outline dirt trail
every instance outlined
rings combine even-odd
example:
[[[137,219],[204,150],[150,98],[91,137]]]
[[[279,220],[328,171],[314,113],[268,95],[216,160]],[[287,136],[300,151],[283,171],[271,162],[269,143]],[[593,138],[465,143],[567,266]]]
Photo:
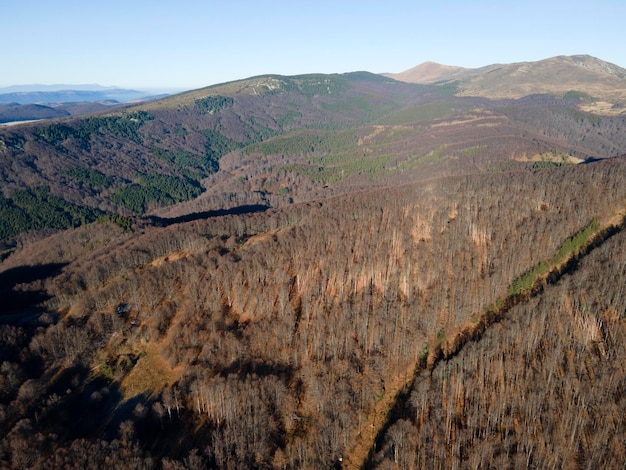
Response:
[[[500,306],[483,313],[477,322],[460,326],[456,332],[452,332],[448,337],[429,353],[426,366],[420,368],[418,364],[410,366],[404,373],[397,376],[386,386],[385,394],[376,404],[356,440],[354,446],[347,451],[342,463],[342,468],[356,470],[364,468],[371,456],[377,438],[394,420],[392,411],[409,391],[414,381],[422,372],[431,371],[443,360],[448,360],[460,352],[466,343],[479,340],[486,329],[499,320],[514,306],[527,301],[531,298],[541,294],[546,283],[556,283],[565,274],[576,267],[577,263],[612,236],[626,228],[626,210],[620,210],[608,219],[596,233],[592,235],[583,248],[569,255],[567,259],[553,265],[545,276],[541,276],[529,290],[518,294],[511,294],[503,300]]]
[[[389,421],[389,414],[397,402],[399,394],[406,392],[414,380],[415,374],[415,366],[413,363],[402,373],[385,382],[385,393],[377,403],[365,422],[362,426],[361,431],[355,440],[354,446],[349,449],[343,459],[342,469],[357,470],[363,467],[379,433]]]

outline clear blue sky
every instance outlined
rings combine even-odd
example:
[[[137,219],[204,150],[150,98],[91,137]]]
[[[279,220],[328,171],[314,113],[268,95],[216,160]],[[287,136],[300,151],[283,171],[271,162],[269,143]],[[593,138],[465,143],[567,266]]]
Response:
[[[195,0],[7,0],[0,4],[0,87],[24,84],[73,84],[96,83],[102,85],[141,88],[193,88],[268,73],[289,75],[314,72],[329,73],[365,70],[378,73],[403,71],[428,60],[450,65],[477,67],[490,64],[539,60],[557,55],[590,54],[626,68],[626,0],[565,1],[509,0],[347,1]]]

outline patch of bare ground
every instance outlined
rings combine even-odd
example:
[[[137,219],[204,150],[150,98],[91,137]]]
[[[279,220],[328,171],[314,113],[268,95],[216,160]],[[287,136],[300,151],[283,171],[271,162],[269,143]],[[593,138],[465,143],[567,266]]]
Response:
[[[280,228],[280,229],[263,232],[249,237],[243,245],[242,248],[250,249],[258,244],[275,241],[278,236],[282,233],[286,232],[290,228]]]
[[[375,444],[375,440],[389,419],[389,414],[395,404],[397,403],[398,395],[408,390],[415,377],[415,365],[411,364],[403,373],[395,376],[392,380],[385,382],[385,386],[384,393],[376,403],[373,410],[369,414],[359,433],[354,440],[354,445],[347,451],[343,460],[343,468],[351,470],[357,470],[362,468]]]
[[[140,351],[141,356],[129,373],[122,380],[120,386],[126,399],[142,393],[153,394],[159,393],[164,387],[173,385],[182,375],[184,371],[184,366],[180,365],[173,368],[163,356],[161,352],[172,339],[170,335],[166,335],[158,341],[141,342],[137,347]],[[176,325],[181,322],[182,309],[173,316],[169,331],[176,331]]]
[[[622,115],[626,114],[626,107],[622,106],[618,106],[614,103],[609,102],[605,101],[599,101],[591,103],[585,104],[580,104],[578,107],[583,111],[603,115]]]
[[[506,122],[506,118],[502,117],[496,117],[481,115],[469,115],[465,118],[461,118],[447,121],[443,121],[435,123],[430,126],[431,128],[446,127],[459,126],[463,126],[472,123],[477,123],[478,126],[486,127],[493,126]]]
[[[548,153],[536,154],[529,156],[526,154],[519,156],[513,158],[513,160],[524,162],[548,162],[552,163],[573,164],[579,164],[585,161],[583,159],[566,154],[547,152]]]
[[[181,372],[180,368],[172,368],[169,364],[162,356],[160,352],[160,345],[157,343],[146,343],[144,355],[140,358],[126,377],[122,380],[120,385],[125,397],[129,398],[142,393],[155,394],[159,393],[165,386],[170,386],[176,382],[180,376]]]
[[[606,221],[603,225],[603,227],[618,226],[621,224],[623,225],[626,221],[626,206],[624,209],[620,210],[611,216],[608,217]]]
[[[157,341],[149,341],[141,340],[135,343],[134,347],[140,357],[127,375],[121,381],[120,386],[126,399],[130,398],[139,394],[155,395],[167,386],[171,386],[180,379],[184,372],[184,365],[173,366],[163,357],[162,352],[170,342],[174,340],[171,333],[177,330],[177,326],[182,320],[183,309],[179,309],[172,318],[168,333]],[[181,250],[156,259],[148,266],[160,266],[165,263],[171,262],[189,257],[191,253],[185,250]]]
[[[171,253],[153,260],[148,266],[154,267],[158,267],[162,265],[167,262],[172,262],[180,260],[188,257],[192,254],[186,250],[182,250],[177,252]]]

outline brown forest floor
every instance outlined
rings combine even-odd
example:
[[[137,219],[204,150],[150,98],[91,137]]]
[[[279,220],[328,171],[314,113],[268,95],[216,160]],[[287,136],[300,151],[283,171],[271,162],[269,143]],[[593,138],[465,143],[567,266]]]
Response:
[[[542,286],[546,283],[548,278],[552,278],[551,282],[556,282],[566,271],[566,267],[570,262],[580,260],[590,252],[594,247],[598,246],[615,233],[626,228],[626,210],[620,210],[607,219],[596,233],[590,238],[582,249],[572,253],[564,260],[556,265],[552,266],[548,274],[539,278],[529,290],[520,294],[509,295],[500,307],[482,314],[477,322],[461,326],[458,331],[445,340],[429,353],[426,367],[421,367],[417,364],[413,364],[402,374],[395,376],[385,387],[385,393],[377,403],[370,414],[356,439],[355,445],[348,450],[343,460],[342,469],[357,470],[364,468],[375,446],[377,437],[388,426],[393,409],[401,395],[408,391],[421,372],[428,370],[432,371],[440,361],[448,359],[459,352],[467,342],[479,340],[485,330],[500,319],[515,305],[525,302],[542,292]]]
[[[376,438],[380,432],[388,422],[389,418],[389,414],[397,401],[398,395],[410,387],[415,377],[415,364],[411,364],[403,373],[396,376],[390,381],[385,381],[385,392],[377,403],[372,411],[368,416],[366,422],[362,425],[361,430],[355,441],[354,446],[349,449],[343,459],[343,468],[351,470],[357,470],[362,468],[369,456],[371,449],[374,447]]]

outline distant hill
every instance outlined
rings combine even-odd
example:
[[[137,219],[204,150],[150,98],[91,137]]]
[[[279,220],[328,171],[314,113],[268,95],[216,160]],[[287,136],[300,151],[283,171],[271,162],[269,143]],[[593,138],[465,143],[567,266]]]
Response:
[[[401,73],[386,75],[397,80],[413,83],[429,83],[445,81],[454,82],[457,87],[457,94],[463,96],[478,96],[490,98],[518,98],[532,94],[545,93],[563,96],[568,93],[592,101],[605,101],[615,105],[613,112],[620,113],[623,109],[620,105],[626,102],[626,69],[613,64],[588,55],[576,55],[572,56],[559,56],[535,62],[525,62],[509,64],[496,64],[474,69],[466,69],[431,63],[425,63]]]
[[[395,74],[385,74],[385,76],[401,81],[411,83],[428,84],[437,82],[443,80],[448,80],[457,75],[470,69],[468,69],[461,67],[445,65],[428,61],[403,72]]]
[[[30,120],[48,119],[64,116],[77,115],[109,109],[128,103],[136,103],[165,97],[167,94],[156,94],[152,92],[93,85],[26,85],[0,88],[0,124]]]
[[[137,104],[125,104],[89,114],[0,126],[0,468],[248,468],[255,469],[346,468],[621,468],[626,460],[626,288],[626,115],[590,113],[581,107],[598,105],[598,93],[619,93],[622,71],[595,58],[555,58],[539,63],[460,71],[430,63],[414,73],[429,84],[406,83],[368,72],[252,77]],[[516,86],[533,92],[520,97],[499,97]],[[45,113],[63,108],[30,104],[22,108]],[[469,95],[480,86],[497,98]],[[563,81],[568,92],[549,91]]]
[[[68,111],[62,109],[58,109],[48,106],[36,104],[21,105],[17,103],[0,103],[0,123],[5,123],[17,121],[23,121],[45,119],[71,115]]]
[[[170,217],[181,217],[200,212],[226,210],[239,206],[280,206],[368,188],[461,174],[562,165],[626,154],[624,120],[619,116],[599,117],[576,109],[580,100],[537,94],[516,100],[491,100],[481,97],[459,96],[456,83],[408,84],[365,71],[343,74],[315,74],[295,76],[264,75],[217,85],[117,109],[102,108],[95,114],[0,128],[0,196],[4,198],[0,239],[7,239],[29,230],[71,226],[89,221],[101,214]],[[21,114],[20,120],[37,119],[42,116]],[[56,106],[46,109],[51,112],[64,109]],[[85,216],[77,207],[88,209]],[[39,217],[45,207],[46,218]],[[66,218],[68,211],[77,214]]]
[[[50,92],[68,90],[91,91],[105,91],[119,89],[119,87],[111,86],[104,86],[96,84],[24,84],[22,85],[13,85],[0,88],[0,93],[10,93],[43,92]]]
[[[86,86],[78,86],[75,89],[71,84],[62,89],[56,89],[64,85],[54,86],[39,86],[42,88],[37,89],[37,84],[32,86],[0,88],[0,103],[7,103],[12,102],[20,104],[48,103],[62,103],[75,102],[114,101],[123,102],[147,98],[155,94],[150,92],[129,89],[115,88],[109,88],[94,86],[90,89]]]

